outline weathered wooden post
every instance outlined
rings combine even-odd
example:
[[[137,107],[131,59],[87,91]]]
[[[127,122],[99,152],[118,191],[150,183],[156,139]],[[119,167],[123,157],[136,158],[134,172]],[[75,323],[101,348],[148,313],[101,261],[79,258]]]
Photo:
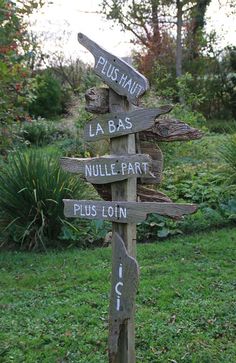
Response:
[[[197,138],[201,136],[197,131],[180,122],[172,128],[174,122],[161,126],[156,124],[157,117],[170,111],[171,106],[149,109],[144,109],[133,106],[137,104],[139,98],[148,88],[148,83],[145,77],[124,61],[109,53],[84,35],[80,33],[77,40],[93,54],[95,61],[94,71],[110,87],[106,92],[106,101],[101,96],[102,112],[110,111],[104,115],[100,115],[85,126],[84,136],[86,141],[102,140],[110,137],[110,156],[83,159],[79,158],[61,158],[61,164],[64,170],[80,174],[96,186],[99,193],[107,201],[64,200],[65,207],[64,212],[66,217],[75,217],[91,219],[102,219],[112,221],[112,279],[109,320],[109,363],[135,363],[135,330],[134,325],[135,299],[138,283],[139,269],[136,260],[136,224],[146,219],[147,213],[156,213],[174,218],[178,218],[186,214],[195,212],[197,206],[189,204],[174,204],[165,194],[143,187],[138,186],[138,192],[141,202],[137,202],[137,178],[150,184],[160,182],[162,171],[162,151],[157,147],[150,148],[150,143],[143,145],[141,141],[149,141],[151,137],[167,140],[174,139]],[[138,131],[140,142],[137,146],[135,143],[135,135]],[[143,154],[141,150],[150,150],[152,157],[147,154]],[[96,112],[96,106],[92,112]]]

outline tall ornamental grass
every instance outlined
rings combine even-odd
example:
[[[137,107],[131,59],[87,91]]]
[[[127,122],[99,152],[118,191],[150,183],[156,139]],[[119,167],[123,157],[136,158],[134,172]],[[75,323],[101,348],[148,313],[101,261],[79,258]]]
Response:
[[[11,155],[7,164],[1,165],[0,176],[0,228],[1,244],[7,244],[18,243],[22,248],[33,249],[54,244],[59,234],[62,226],[65,222],[63,214],[63,198],[84,198],[86,191],[84,182],[61,169],[56,155],[49,155],[40,151],[30,150],[30,152]]]
[[[220,152],[222,157],[225,164],[224,173],[226,183],[232,187],[236,188],[236,133],[233,134],[228,136],[225,143],[221,148]]]

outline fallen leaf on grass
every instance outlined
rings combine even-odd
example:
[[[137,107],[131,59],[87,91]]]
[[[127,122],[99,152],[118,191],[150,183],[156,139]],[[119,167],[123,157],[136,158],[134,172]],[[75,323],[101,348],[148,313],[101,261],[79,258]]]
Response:
[[[176,322],[176,315],[175,314],[171,316],[168,322],[168,323],[173,324]]]

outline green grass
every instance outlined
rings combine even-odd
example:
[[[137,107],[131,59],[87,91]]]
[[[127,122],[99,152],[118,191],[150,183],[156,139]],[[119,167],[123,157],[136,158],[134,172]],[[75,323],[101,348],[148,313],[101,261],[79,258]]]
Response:
[[[156,362],[201,363],[234,363],[236,355],[236,317],[235,313],[236,261],[236,228],[172,239],[158,244],[138,245],[138,259],[141,270],[141,279],[137,298],[136,331],[137,363]],[[104,248],[91,251],[71,250],[45,254],[10,252],[2,252],[0,258],[0,363],[100,363],[107,362],[108,309],[111,265],[111,248]]]

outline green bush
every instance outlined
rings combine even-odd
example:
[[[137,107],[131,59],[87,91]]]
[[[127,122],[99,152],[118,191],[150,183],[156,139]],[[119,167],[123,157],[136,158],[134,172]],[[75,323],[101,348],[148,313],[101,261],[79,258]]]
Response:
[[[234,223],[236,219],[236,207],[234,193],[225,187],[223,178],[219,168],[216,169],[214,164],[209,168],[205,162],[198,165],[179,164],[181,160],[177,159],[179,165],[173,168],[165,170],[164,174],[164,178],[162,186],[162,191],[172,199],[175,203],[194,203],[198,205],[198,211],[194,214],[185,216],[182,220],[176,221],[160,216],[154,214],[148,216],[147,220],[138,225],[138,241],[162,239],[177,234],[181,234],[196,232],[211,228],[215,228]]]
[[[214,208],[218,205],[219,200],[223,195],[223,182],[222,177],[217,171],[204,169],[200,170],[200,167],[193,167],[183,166],[179,168],[176,168],[175,171],[167,170],[164,173],[165,177],[162,186],[167,195],[175,201],[184,201],[206,206]]]
[[[38,151],[31,150],[27,153],[17,153],[12,155],[9,159],[9,163],[3,166],[0,172],[0,227],[2,242],[4,244],[15,242],[22,247],[31,249],[49,245],[55,241],[60,233],[64,222],[62,198],[83,198],[85,196],[86,190],[84,183],[78,178],[72,177],[69,173],[65,173],[60,167],[58,163],[58,159],[56,155],[48,155]]]
[[[44,120],[33,120],[30,122],[24,122],[22,125],[21,129],[21,133],[23,137],[26,142],[34,145],[41,146],[48,144],[51,142],[64,137],[65,131],[59,129],[55,123],[56,122],[52,122]]]
[[[46,118],[56,117],[62,113],[63,107],[63,97],[61,88],[60,83],[48,72],[36,76],[35,80],[35,84],[34,97],[30,104],[29,109],[29,113],[36,118],[40,116]]]

